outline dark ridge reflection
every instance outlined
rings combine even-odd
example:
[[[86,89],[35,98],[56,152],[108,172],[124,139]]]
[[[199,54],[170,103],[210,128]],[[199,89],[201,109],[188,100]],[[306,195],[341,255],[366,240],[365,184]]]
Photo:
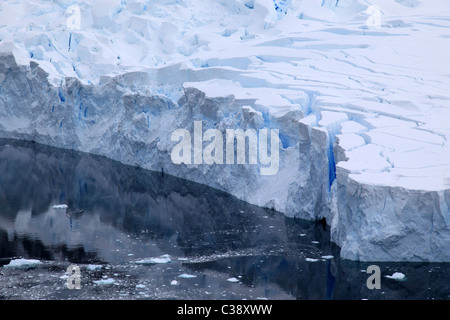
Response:
[[[240,251],[256,250],[260,253],[281,250],[295,252],[289,245],[289,229],[294,220],[288,222],[280,213],[253,206],[223,192],[195,183],[163,174],[125,165],[99,156],[57,149],[39,144],[18,141],[2,140],[0,148],[0,220],[1,258],[19,255],[35,256],[45,259],[64,259],[76,257],[79,262],[97,258],[111,262],[120,261],[120,255],[111,255],[108,250],[118,247],[118,243],[130,248],[136,256],[147,256],[152,253],[157,254],[156,250],[145,250],[142,241],[153,241],[162,252],[186,256],[205,256]],[[53,209],[54,205],[67,204],[67,209]],[[313,224],[307,222],[304,227],[317,231]],[[319,232],[318,237],[327,237],[326,232]],[[140,239],[139,243],[134,245],[130,239]]]

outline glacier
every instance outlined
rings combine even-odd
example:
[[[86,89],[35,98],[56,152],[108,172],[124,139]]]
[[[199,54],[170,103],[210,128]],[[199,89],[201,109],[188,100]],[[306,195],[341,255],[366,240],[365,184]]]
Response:
[[[315,1],[229,0],[205,1],[83,0],[58,2],[26,0],[0,3],[0,137],[24,140],[101,155],[123,163],[169,174],[225,191],[252,204],[277,210],[288,216],[312,220],[325,218],[330,227],[332,240],[341,247],[341,256],[346,259],[366,261],[450,261],[450,108],[449,104],[450,48],[450,6],[446,0],[421,1],[417,0],[325,0]],[[175,144],[170,135],[176,129],[193,130],[194,121],[202,121],[203,129],[279,129],[280,142],[280,166],[277,175],[265,176],[260,174],[261,165],[218,165],[174,164],[169,156]],[[380,8],[379,25],[369,25],[371,4]]]

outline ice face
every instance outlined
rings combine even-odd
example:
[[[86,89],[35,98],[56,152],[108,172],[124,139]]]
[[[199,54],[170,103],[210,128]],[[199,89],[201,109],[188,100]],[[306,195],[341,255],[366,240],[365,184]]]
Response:
[[[272,1],[197,1],[162,1],[148,5],[143,1],[96,1],[93,6],[88,1],[62,2],[58,5],[34,5],[27,1],[0,3],[0,21],[7,21],[0,30],[0,136],[35,141],[45,144],[103,155],[121,162],[178,176],[223,190],[253,204],[272,208],[288,215],[309,219],[324,218],[331,225],[332,239],[342,247],[342,254],[345,258],[364,260],[450,260],[450,165],[448,89],[448,44],[446,32],[450,9],[446,1],[436,0],[431,2],[380,0],[376,4],[381,10],[378,26],[366,22],[376,13],[361,1],[278,1],[278,11]],[[275,175],[261,175],[264,164],[206,165],[202,163],[180,164],[172,162],[171,153],[177,142],[171,140],[172,133],[178,129],[193,132],[195,121],[201,122],[204,130],[279,130],[279,168]],[[439,23],[430,24],[430,12]]]

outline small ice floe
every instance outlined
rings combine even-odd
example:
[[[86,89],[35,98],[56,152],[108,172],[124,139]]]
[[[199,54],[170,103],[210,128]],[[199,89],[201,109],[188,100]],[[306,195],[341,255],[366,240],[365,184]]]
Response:
[[[332,255],[325,255],[320,257],[323,259],[329,260],[334,258],[334,256]]]
[[[229,282],[235,283],[239,282],[239,279],[235,278],[236,277],[232,277],[226,280]]]
[[[38,260],[32,259],[14,259],[10,261],[8,265],[4,265],[3,267],[5,268],[9,268],[26,269],[35,267],[41,264],[42,264],[42,262]]]
[[[108,279],[93,281],[95,284],[100,285],[110,285],[115,283],[115,280],[111,278],[108,278]]]
[[[170,263],[171,261],[170,256],[166,254],[159,257],[148,258],[135,261],[134,263],[139,264],[161,264]]]
[[[311,241],[311,243],[315,244],[319,244],[319,242],[317,241]]]
[[[403,281],[406,280],[406,276],[402,273],[398,272],[396,272],[392,275],[387,275],[384,277],[391,279],[399,281]]]
[[[102,265],[89,264],[86,268],[86,269],[90,271],[94,271],[101,270],[102,269]]]
[[[136,288],[143,289],[147,288],[146,287],[146,286],[142,284],[138,284],[137,283]]]
[[[196,275],[184,274],[186,273],[179,275],[178,278],[195,278],[197,277]]]
[[[308,262],[317,262],[318,260],[319,259],[311,258],[306,258],[304,259]]]
[[[67,209],[68,207],[68,206],[64,204],[58,204],[60,205],[55,205],[54,204],[53,209]]]
[[[176,280],[172,280],[170,284],[173,286],[175,286],[179,284],[180,283]]]
[[[179,257],[178,260],[181,261],[188,261],[188,258],[183,257]]]
[[[302,237],[303,237],[307,235],[303,233],[299,235],[301,236]]]

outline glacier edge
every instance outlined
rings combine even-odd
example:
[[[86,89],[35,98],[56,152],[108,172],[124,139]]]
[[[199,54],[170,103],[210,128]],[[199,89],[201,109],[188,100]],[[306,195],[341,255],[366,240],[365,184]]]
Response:
[[[33,141],[61,148],[72,149],[102,155],[123,163],[169,174],[222,190],[250,203],[282,212],[287,216],[313,220],[324,217],[331,226],[332,239],[341,247],[341,256],[351,260],[374,261],[450,261],[450,188],[435,190],[419,190],[360,181],[344,164],[348,153],[334,136],[336,123],[319,123],[326,116],[304,113],[305,105],[290,106],[289,112],[272,112],[252,99],[246,100],[232,96],[214,97],[194,87],[180,87],[177,83],[164,85],[153,93],[149,88],[158,86],[157,75],[147,72],[135,72],[113,77],[104,77],[98,85],[82,84],[77,78],[68,78],[58,87],[48,82],[48,74],[34,61],[28,66],[18,65],[12,52],[4,49],[0,54],[0,73],[5,77],[0,86],[0,137]],[[174,144],[170,139],[170,133],[177,128],[192,130],[194,120],[202,120],[205,129],[216,128],[222,131],[228,128],[259,129],[265,126],[277,128],[289,143],[280,149],[280,171],[276,176],[260,176],[258,166],[245,165],[239,166],[176,165],[171,162],[170,151]],[[335,180],[330,173],[331,153],[336,164]],[[248,106],[259,112],[262,116],[248,117]],[[349,121],[344,117],[337,123]]]

